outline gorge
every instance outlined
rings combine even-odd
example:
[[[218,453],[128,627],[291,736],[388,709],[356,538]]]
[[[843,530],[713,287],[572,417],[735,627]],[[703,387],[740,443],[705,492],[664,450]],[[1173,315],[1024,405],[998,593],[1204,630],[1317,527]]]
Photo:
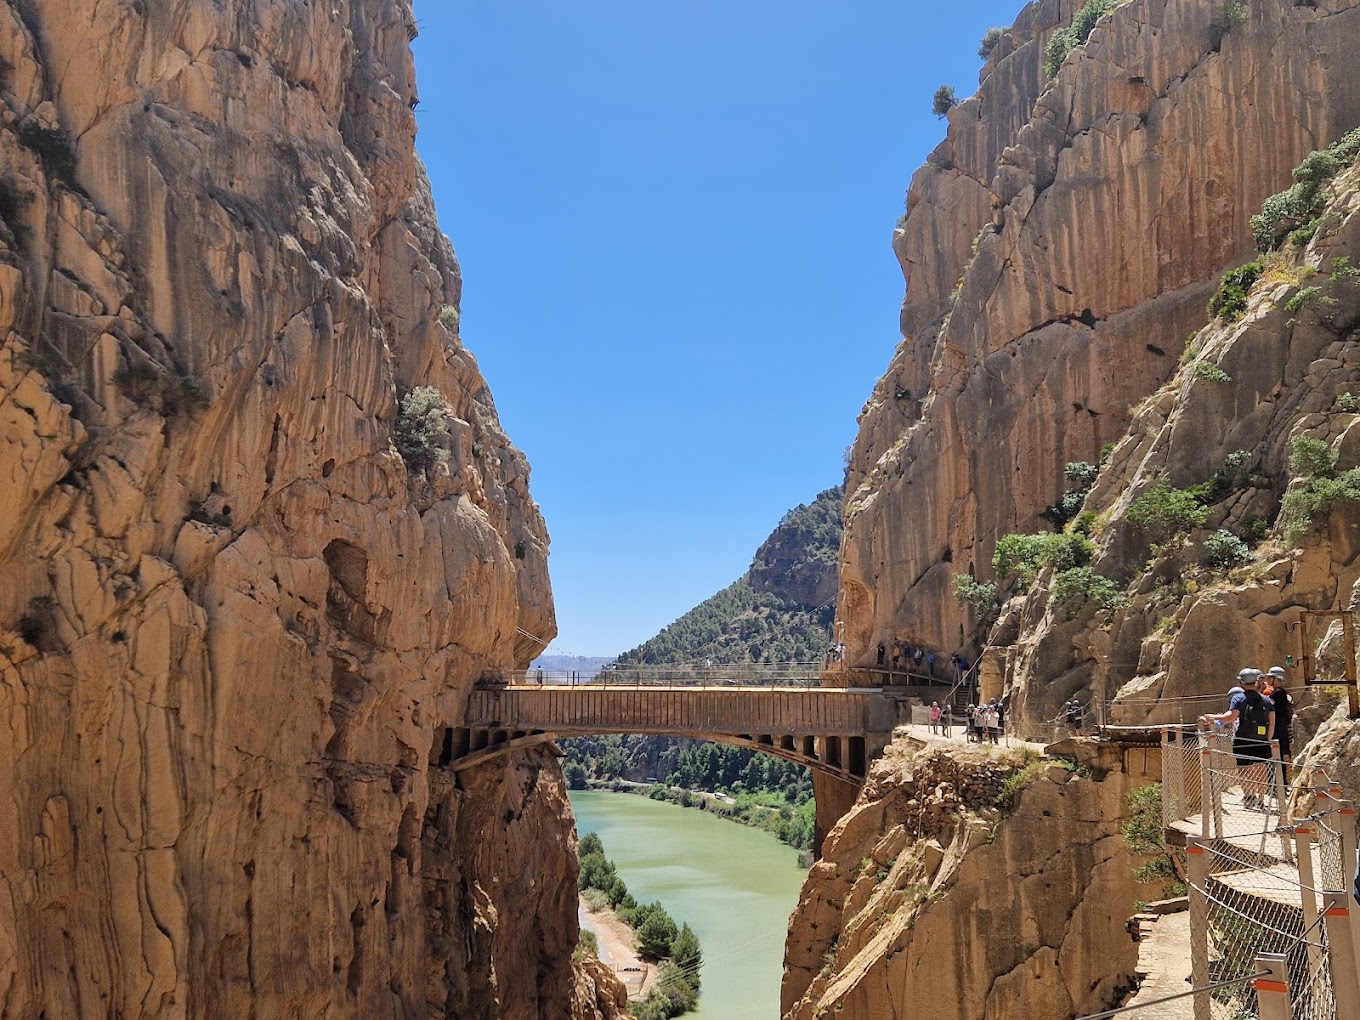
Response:
[[[0,1020],[211,1017],[609,1020],[627,1015],[624,988],[598,960],[572,961],[578,938],[576,831],[556,748],[545,743],[454,772],[443,750],[475,691],[520,675],[556,634],[545,522],[460,326],[461,273],[415,148],[414,12],[406,0],[11,0],[0,15],[0,722]],[[758,624],[833,606],[844,657],[824,686],[877,686],[876,648],[902,641],[977,663],[978,693],[1005,699],[1014,732],[1039,739],[1069,697],[1097,698],[1124,725],[1179,723],[1180,698],[1219,696],[1241,664],[1315,660],[1336,679],[1347,671],[1337,634],[1305,649],[1290,626],[1300,609],[1353,614],[1360,596],[1360,135],[1358,0],[1136,0],[1103,6],[1087,37],[1047,68],[1053,40],[1088,6],[1075,0],[1034,0],[987,46],[977,94],[945,109],[948,135],[914,177],[893,245],[907,283],[899,346],[865,406],[848,460],[836,574],[825,550],[772,602],[771,573],[799,562],[797,542],[766,546],[739,593]],[[1123,837],[1131,792],[1161,778],[1155,762],[1091,741],[1067,741],[1038,763],[927,746],[903,731],[858,784],[814,774],[822,855],[805,882],[784,945],[783,1016],[1062,1020],[1119,1004],[1139,979],[1125,926],[1135,901],[1154,895]],[[1360,729],[1334,688],[1300,697],[1297,756],[1360,798]],[[1058,535],[1072,558],[1008,570],[994,554],[1008,536]],[[719,627],[696,646],[744,655],[741,629]],[[1072,467],[1091,471],[1068,516],[1052,528]],[[1002,804],[1003,784],[1024,771],[1026,785]],[[786,639],[790,658],[815,638]]]

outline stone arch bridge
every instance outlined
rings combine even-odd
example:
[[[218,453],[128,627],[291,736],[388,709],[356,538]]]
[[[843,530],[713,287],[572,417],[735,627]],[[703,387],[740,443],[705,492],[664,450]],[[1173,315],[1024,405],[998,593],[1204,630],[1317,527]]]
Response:
[[[791,687],[710,682],[701,684],[613,686],[598,684],[484,684],[470,694],[463,726],[446,728],[435,743],[433,764],[459,772],[511,751],[565,737],[615,733],[660,734],[706,740],[746,747],[807,766],[816,772],[856,785],[863,783],[869,764],[890,742],[894,725],[906,720],[906,702],[882,688]]]

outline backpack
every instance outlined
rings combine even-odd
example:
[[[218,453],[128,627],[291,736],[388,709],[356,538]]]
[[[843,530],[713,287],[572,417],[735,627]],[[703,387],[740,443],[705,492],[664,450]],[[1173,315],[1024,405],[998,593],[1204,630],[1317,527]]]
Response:
[[[1245,703],[1240,712],[1239,735],[1250,740],[1264,741],[1268,739],[1270,713],[1262,696],[1257,691],[1246,691],[1244,695]]]

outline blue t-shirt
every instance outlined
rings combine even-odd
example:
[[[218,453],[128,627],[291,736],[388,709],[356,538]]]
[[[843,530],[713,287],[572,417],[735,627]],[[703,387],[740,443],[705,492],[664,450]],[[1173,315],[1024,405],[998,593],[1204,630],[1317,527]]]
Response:
[[[1252,727],[1247,723],[1247,713],[1248,701],[1247,692],[1239,692],[1230,699],[1229,709],[1238,711],[1237,739],[1241,740],[1264,741],[1268,740],[1268,726],[1259,733],[1251,732]],[[1256,692],[1251,692],[1259,699],[1261,706],[1268,715],[1274,712],[1272,701]]]

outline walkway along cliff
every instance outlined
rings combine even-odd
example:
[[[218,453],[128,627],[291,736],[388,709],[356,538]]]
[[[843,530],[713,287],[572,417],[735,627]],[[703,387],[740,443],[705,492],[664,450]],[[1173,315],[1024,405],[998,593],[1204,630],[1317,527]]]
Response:
[[[528,466],[504,435],[476,364],[458,336],[459,267],[437,224],[414,144],[413,12],[401,0],[158,2],[31,0],[0,6],[0,722],[0,1017],[549,1017],[615,1016],[621,1000],[611,975],[572,970],[576,938],[575,839],[559,769],[543,749],[509,757],[452,782],[429,771],[437,730],[463,719],[465,697],[482,674],[524,667],[555,633],[543,523],[527,490]],[[425,415],[425,446],[403,440],[402,397]]]

